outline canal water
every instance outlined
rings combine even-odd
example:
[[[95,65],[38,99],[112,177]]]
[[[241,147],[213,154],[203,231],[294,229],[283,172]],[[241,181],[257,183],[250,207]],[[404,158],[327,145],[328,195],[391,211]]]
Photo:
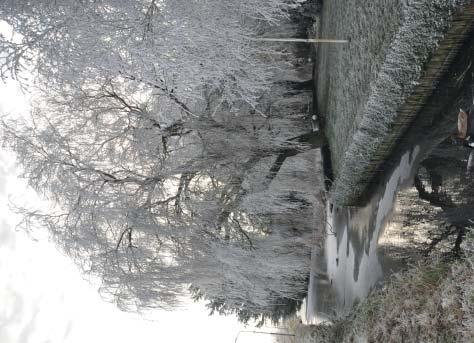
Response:
[[[325,314],[329,317],[342,315],[348,311],[357,300],[365,298],[373,287],[383,280],[385,266],[392,265],[389,261],[385,261],[384,257],[377,245],[379,239],[383,233],[392,213],[397,191],[410,185],[413,179],[415,168],[419,161],[420,149],[417,145],[411,151],[407,151],[402,157],[399,164],[390,175],[385,185],[380,187],[365,206],[358,208],[350,208],[338,207],[328,202],[326,208],[326,239],[323,250],[313,256],[307,303],[307,317],[309,322],[316,322],[318,315],[323,318]]]

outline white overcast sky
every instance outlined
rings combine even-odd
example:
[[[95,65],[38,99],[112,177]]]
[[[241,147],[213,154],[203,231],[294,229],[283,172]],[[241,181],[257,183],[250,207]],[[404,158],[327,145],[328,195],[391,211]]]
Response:
[[[34,240],[23,232],[14,229],[18,220],[8,207],[9,201],[35,203],[37,198],[34,192],[26,187],[25,182],[17,177],[14,158],[10,153],[0,150],[0,343],[65,343],[104,342],[125,343],[138,342],[142,343],[175,342],[234,342],[239,330],[245,329],[234,317],[208,316],[203,304],[187,302],[184,307],[173,312],[156,312],[152,318],[121,312],[111,304],[102,301],[97,292],[97,287],[83,280],[74,265],[64,256],[45,238]],[[0,113],[19,113],[27,110],[27,101],[14,82],[6,84],[0,83]],[[242,343],[256,342],[263,343],[272,341],[272,335],[241,333],[237,342]]]

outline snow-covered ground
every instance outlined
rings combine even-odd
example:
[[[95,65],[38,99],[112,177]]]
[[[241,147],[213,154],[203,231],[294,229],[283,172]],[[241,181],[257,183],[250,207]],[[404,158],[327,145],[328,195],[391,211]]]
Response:
[[[423,74],[425,65],[439,45],[452,22],[453,17],[462,6],[466,4],[465,0],[434,1],[426,0],[418,0],[401,2],[392,1],[389,8],[381,0],[368,3],[351,12],[350,8],[351,4],[332,2],[324,7],[322,35],[343,34],[348,36],[339,38],[351,38],[351,43],[344,47],[329,47],[320,49],[317,73],[317,92],[319,109],[325,120],[327,135],[330,143],[333,166],[336,178],[332,192],[334,201],[341,203],[351,202],[360,195],[366,185],[363,179],[365,173],[383,160],[390,151],[390,145],[394,141],[387,141],[387,136],[399,122],[408,119],[399,117],[399,111],[416,88]]]

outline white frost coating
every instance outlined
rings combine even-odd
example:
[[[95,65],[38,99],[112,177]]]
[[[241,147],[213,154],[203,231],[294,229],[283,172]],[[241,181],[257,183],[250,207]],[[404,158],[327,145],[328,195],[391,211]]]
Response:
[[[422,67],[428,60],[430,55],[437,47],[450,25],[454,12],[467,2],[467,0],[415,0],[405,2],[403,12],[403,21],[387,53],[386,59],[376,79],[372,85],[370,94],[361,122],[343,159],[339,174],[336,179],[332,193],[333,201],[340,204],[353,195],[361,192],[363,187],[359,181],[364,171],[370,166],[371,158],[390,130],[390,126],[397,120],[397,112],[403,104],[408,96],[413,92],[422,74]]]

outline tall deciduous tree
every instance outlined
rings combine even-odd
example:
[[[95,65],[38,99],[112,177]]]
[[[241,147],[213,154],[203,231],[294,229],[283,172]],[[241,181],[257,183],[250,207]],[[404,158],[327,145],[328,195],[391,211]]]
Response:
[[[219,311],[267,312],[280,299],[291,299],[304,290],[308,265],[310,227],[294,219],[295,210],[301,219],[310,220],[309,203],[314,200],[304,173],[311,168],[305,159],[294,159],[293,168],[282,178],[282,162],[305,149],[322,145],[322,136],[304,133],[300,120],[307,106],[293,93],[289,95],[288,83],[274,72],[292,75],[287,70],[274,68],[295,65],[280,46],[263,47],[248,39],[259,29],[281,21],[300,1],[293,0],[239,1],[136,1],[114,0],[92,1],[42,1],[32,3],[28,1],[7,1],[0,4],[0,17],[12,26],[17,38],[0,37],[2,76],[18,77],[28,89],[37,93],[30,120],[11,119],[3,121],[3,143],[16,152],[28,183],[58,205],[50,213],[41,213],[22,208],[26,222],[36,221],[49,228],[57,242],[88,272],[100,275],[103,280],[103,291],[115,298],[122,307],[173,306],[186,285],[192,282],[195,295],[207,297]],[[33,79],[27,80],[25,69],[32,71]]]

